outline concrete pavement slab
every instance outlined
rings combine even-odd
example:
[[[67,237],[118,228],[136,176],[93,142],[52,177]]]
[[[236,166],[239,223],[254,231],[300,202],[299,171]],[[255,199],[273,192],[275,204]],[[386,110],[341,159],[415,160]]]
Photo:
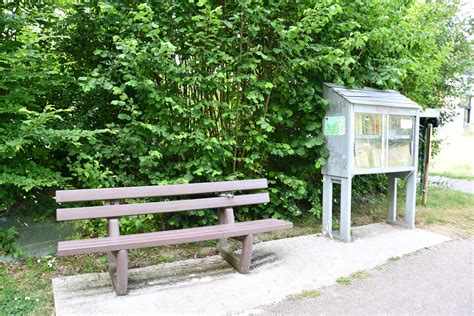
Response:
[[[168,314],[194,314],[221,315],[249,311],[257,306],[274,303],[282,300],[289,295],[306,290],[334,284],[338,277],[349,275],[355,271],[369,269],[383,263],[392,257],[400,256],[447,241],[449,238],[432,232],[416,229],[411,230],[384,224],[373,224],[353,228],[354,242],[344,243],[318,235],[309,235],[260,243],[255,245],[250,274],[243,275],[236,272],[218,256],[199,259],[194,259],[130,270],[128,295],[117,297],[114,293],[109,275],[105,273],[95,273],[57,278],[53,279],[53,288],[56,311],[57,315],[86,315],[109,314],[121,315]]]

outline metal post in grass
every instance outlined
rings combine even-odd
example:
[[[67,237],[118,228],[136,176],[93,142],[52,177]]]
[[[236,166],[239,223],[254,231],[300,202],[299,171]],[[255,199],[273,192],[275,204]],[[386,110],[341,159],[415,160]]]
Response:
[[[429,124],[428,123],[425,131],[424,162],[423,182],[422,203],[424,205],[426,205],[428,197],[428,183],[429,169],[429,165],[431,153],[431,140],[433,124]]]

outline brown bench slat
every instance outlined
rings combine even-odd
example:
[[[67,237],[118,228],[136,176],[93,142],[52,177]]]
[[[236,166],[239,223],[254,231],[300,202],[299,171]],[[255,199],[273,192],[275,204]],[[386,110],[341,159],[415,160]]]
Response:
[[[129,235],[116,237],[106,237],[86,240],[72,241],[64,241],[58,243],[58,255],[62,256],[69,255],[114,251],[125,249],[132,249],[148,247],[153,247],[171,244],[179,244],[183,243],[234,237],[271,231],[290,229],[294,225],[290,222],[273,219],[267,219],[238,223],[217,225],[213,226],[166,231],[142,234]]]
[[[259,189],[264,189],[268,187],[267,179],[254,179],[250,180],[226,181],[203,183],[181,184],[148,186],[93,189],[65,190],[60,190],[56,191],[56,203],[71,202],[95,201],[104,200],[113,200],[137,198],[158,197],[162,197],[180,195],[188,195],[209,193]]]
[[[240,195],[232,197],[219,197],[196,199],[146,203],[130,204],[84,207],[57,209],[57,221],[68,220],[88,219],[99,218],[109,218],[132,215],[150,214],[157,213],[164,213],[195,210],[236,206],[256,204],[269,202],[269,193],[259,193],[255,194]]]
[[[193,228],[172,230],[131,235],[114,236],[117,238],[126,239],[134,235],[134,241],[138,242],[141,240],[147,240],[154,236],[157,238],[190,237],[194,235],[209,232],[224,231],[229,228],[224,225],[239,224],[239,227],[245,223],[247,228],[255,226],[259,226],[266,225],[271,222],[281,222],[280,220],[272,219],[266,219],[264,220],[259,220],[236,223],[228,224],[222,224],[210,226],[195,227]],[[79,248],[90,245],[91,241],[94,241],[95,246],[107,245],[112,237],[99,237],[99,238],[68,241],[60,242],[58,243],[67,243],[68,247]]]

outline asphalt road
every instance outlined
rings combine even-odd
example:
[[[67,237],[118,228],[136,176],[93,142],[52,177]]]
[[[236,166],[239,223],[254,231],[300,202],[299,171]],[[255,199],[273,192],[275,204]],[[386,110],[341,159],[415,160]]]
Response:
[[[424,249],[412,254],[390,262],[371,271],[369,276],[364,279],[353,279],[349,285],[340,284],[320,289],[321,296],[315,298],[289,299],[277,304],[260,307],[258,315],[474,315],[474,298],[473,293],[474,281],[473,256],[474,239],[447,242],[429,249]]]
[[[445,187],[449,188],[453,190],[460,191],[466,193],[474,194],[474,181],[471,180],[453,179],[445,177],[437,176],[430,176],[429,179],[429,184],[434,186]]]

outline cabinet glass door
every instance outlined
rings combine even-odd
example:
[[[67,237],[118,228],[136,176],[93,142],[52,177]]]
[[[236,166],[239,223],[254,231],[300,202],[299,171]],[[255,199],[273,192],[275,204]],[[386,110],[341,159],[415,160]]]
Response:
[[[389,120],[388,129],[388,167],[397,166],[414,166],[413,155],[413,139],[414,117],[410,116],[389,115],[388,122]]]
[[[372,168],[381,167],[383,159],[382,152],[382,114],[355,113],[354,136],[354,168]]]

